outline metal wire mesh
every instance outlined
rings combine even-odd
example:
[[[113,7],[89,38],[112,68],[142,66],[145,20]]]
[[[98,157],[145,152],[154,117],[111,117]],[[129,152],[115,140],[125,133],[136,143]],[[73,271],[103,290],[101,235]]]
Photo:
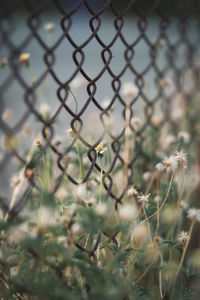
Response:
[[[72,7],[65,5],[60,0],[35,2],[24,1],[20,2],[14,1],[1,1],[1,7],[2,21],[0,31],[1,45],[6,49],[9,63],[9,73],[4,75],[0,85],[1,109],[7,100],[6,95],[13,84],[17,84],[20,88],[25,110],[22,116],[17,118],[16,123],[12,126],[0,119],[0,128],[3,135],[10,138],[18,132],[22,131],[24,124],[34,115],[41,124],[40,130],[45,142],[44,149],[50,149],[57,163],[59,170],[59,175],[65,176],[75,185],[86,182],[93,172],[101,172],[101,167],[98,160],[95,148],[105,137],[113,155],[110,160],[109,168],[103,171],[103,183],[108,195],[114,198],[116,205],[120,202],[127,188],[131,184],[133,179],[134,165],[141,156],[146,163],[150,163],[151,159],[143,146],[145,138],[143,133],[149,128],[158,132],[164,126],[169,126],[172,132],[176,132],[178,128],[171,112],[173,108],[173,102],[176,97],[182,97],[188,106],[191,95],[198,90],[199,67],[198,63],[200,38],[198,33],[199,27],[199,20],[193,15],[199,12],[198,2],[192,3],[193,12],[186,9],[182,13],[183,1],[177,1],[172,11],[168,12],[160,5],[161,1],[150,1],[148,5],[140,7],[138,1],[126,1],[119,10],[113,1],[102,1],[97,9],[91,1],[75,1]],[[33,40],[42,51],[41,56],[41,74],[29,84],[18,61],[19,55],[24,52]],[[87,156],[90,162],[87,171],[80,180],[71,174],[65,161],[77,139],[87,151]],[[57,105],[56,111],[47,119],[40,113],[38,107],[39,89],[44,85],[47,77],[54,81],[55,101]],[[53,38],[51,47],[40,33],[42,23],[41,19],[50,4],[59,16],[60,35]],[[55,142],[55,121],[59,120],[61,113],[69,117],[74,134],[71,143],[62,152]],[[72,72],[66,78],[61,78],[55,69],[55,64],[59,59],[62,67],[62,59],[55,53],[62,44],[73,48],[71,57],[65,57],[75,65]],[[89,26],[90,34],[79,45],[71,33],[71,28],[77,27],[73,18],[83,7],[89,16],[85,25]],[[85,67],[85,63],[88,59],[86,48],[95,41],[101,49],[98,54],[102,61],[101,68],[96,71],[96,75],[92,77]],[[78,109],[68,103],[68,99],[71,95],[70,85],[79,73],[85,80],[85,93]],[[102,129],[91,142],[83,134],[85,123],[89,122],[90,126],[94,126],[95,119],[89,121],[85,119],[86,113],[89,109],[96,111],[102,125]],[[2,174],[10,160],[14,157],[24,165],[26,174],[31,167],[27,162],[26,156],[16,148],[8,152],[1,149],[2,157],[0,167]],[[113,173],[118,164],[127,167],[127,183],[121,194],[115,193]],[[12,36],[18,25],[13,15],[20,8],[24,8],[27,31],[20,35],[20,43],[14,43]],[[121,92],[125,73],[138,89],[137,95],[131,99],[129,105]],[[137,47],[142,42],[148,49],[148,59],[144,68],[140,71],[136,66],[137,62],[135,56]],[[118,104],[123,121],[123,126],[117,133],[112,131],[108,125],[114,109]],[[135,153],[127,162],[123,154],[124,150],[122,146],[129,127],[129,133],[135,141]],[[114,33],[110,37],[110,41],[106,42],[100,33],[104,14],[108,12]],[[107,78],[103,82],[104,87],[109,86],[112,91],[112,96],[106,107],[102,105],[102,100],[98,93],[99,89],[99,83],[106,73]],[[123,31],[126,24],[126,17],[130,10],[134,17],[134,25],[137,30],[137,36],[135,33],[127,38]],[[140,128],[136,129],[132,121],[137,115],[135,108],[138,103],[142,105],[144,121]],[[146,75],[153,71],[154,93],[146,91]],[[149,26],[152,15],[157,19],[157,30],[153,38],[149,31]],[[123,46],[123,58],[116,57],[113,50],[119,41]],[[155,118],[157,106],[161,108],[164,118],[156,125]],[[173,87],[166,92],[166,79],[168,74],[172,74]],[[162,65],[158,62],[159,48],[164,42],[163,59]],[[112,64],[113,60],[123,64],[120,70],[116,73]],[[176,38],[168,32],[173,21],[177,32]],[[35,185],[34,178],[29,176],[30,185]],[[51,192],[55,193],[59,186],[59,182]],[[191,39],[190,26],[194,35]],[[181,63],[177,63],[179,56],[182,60]],[[18,101],[19,96],[11,101]]]

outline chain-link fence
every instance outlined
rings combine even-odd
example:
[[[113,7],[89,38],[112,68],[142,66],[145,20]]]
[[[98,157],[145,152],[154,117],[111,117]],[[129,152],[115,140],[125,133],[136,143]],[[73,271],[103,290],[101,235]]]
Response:
[[[145,132],[149,131],[159,134],[166,125],[174,135],[179,130],[178,123],[182,106],[187,106],[198,90],[199,72],[199,48],[200,42],[198,13],[199,9],[198,0],[186,7],[182,0],[173,4],[173,10],[170,4],[163,4],[159,1],[126,1],[122,3],[115,1],[69,1],[56,1],[1,1],[1,25],[0,30],[1,48],[1,80],[0,89],[1,101],[0,106],[2,111],[0,120],[1,138],[1,161],[0,165],[3,189],[8,193],[8,179],[14,168],[12,164],[20,162],[31,185],[36,186],[32,165],[28,161],[27,147],[31,147],[35,139],[42,143],[44,149],[49,150],[57,166],[57,184],[51,189],[54,194],[59,187],[60,177],[66,176],[71,183],[77,185],[87,181],[90,176],[96,176],[103,172],[103,183],[108,195],[114,198],[116,203],[120,202],[127,188],[133,182],[134,166],[141,157],[143,164],[151,164],[151,158],[145,150]],[[70,168],[70,155],[77,142],[80,148],[82,160],[87,162],[81,175]],[[108,148],[110,153],[103,171],[95,149],[101,143]],[[120,179],[115,177],[115,171],[121,168],[120,177],[125,183],[120,193],[115,193],[115,187]],[[18,60],[22,53],[30,55],[26,66]],[[134,143],[134,150],[131,155],[125,151],[129,143]],[[63,139],[68,140],[63,148],[61,146]],[[37,132],[38,136],[31,136],[31,131]],[[93,132],[88,135],[88,128]],[[51,109],[45,104],[51,104]]]

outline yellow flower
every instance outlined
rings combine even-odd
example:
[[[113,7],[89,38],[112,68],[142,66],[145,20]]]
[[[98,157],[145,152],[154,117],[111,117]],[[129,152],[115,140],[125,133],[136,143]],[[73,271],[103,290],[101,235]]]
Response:
[[[103,149],[102,145],[99,144],[96,148],[97,152],[101,152]]]
[[[36,139],[34,143],[36,145],[34,146],[40,147],[41,145],[41,143],[39,139]]]
[[[95,149],[98,155],[103,156],[105,151],[108,149],[106,148],[104,148],[102,144],[101,144],[97,145],[97,147]]]
[[[3,58],[0,64],[0,67],[4,67],[8,65],[8,58],[4,58],[4,60]]]
[[[29,62],[30,54],[28,53],[22,53],[19,58],[19,62],[25,65],[27,65]]]
[[[67,130],[67,133],[70,135],[74,134],[73,133],[73,129],[71,128]]]

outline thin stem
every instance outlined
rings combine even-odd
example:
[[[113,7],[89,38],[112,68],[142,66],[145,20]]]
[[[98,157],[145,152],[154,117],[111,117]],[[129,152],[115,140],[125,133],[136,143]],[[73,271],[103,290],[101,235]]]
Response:
[[[135,284],[138,284],[141,280],[146,274],[152,266],[153,265],[153,261],[147,268],[135,282]]]
[[[143,201],[142,207],[143,205],[143,210],[145,217],[145,218],[147,221],[148,231],[149,237],[151,242],[153,243],[151,235],[151,230],[149,222],[147,216],[145,208],[145,205]]]
[[[149,220],[150,219],[154,216],[161,210],[165,203],[168,197],[171,187],[175,172],[176,171],[173,171],[170,182],[166,196],[164,200],[158,210],[157,210],[151,215],[146,218],[142,223],[142,224]]]
[[[102,157],[100,157],[100,163],[101,173],[100,188],[99,194],[100,194],[99,199],[99,203],[100,205],[102,200],[102,196],[103,182],[103,164]]]
[[[181,191],[180,192],[178,201],[177,205],[179,208],[181,200],[184,190],[185,184],[185,177],[183,172],[183,182],[181,187]]]
[[[186,252],[191,238],[191,236],[195,222],[195,218],[194,218],[191,224],[188,236],[188,238],[185,245],[181,258],[176,274],[175,277],[176,279],[179,274],[181,267],[182,267]]]
[[[80,153],[79,145],[77,144],[76,143],[76,148],[78,156],[79,164],[79,181],[81,181],[82,177],[83,170],[81,169],[83,169],[82,166],[82,161]],[[72,91],[70,87],[68,87],[68,90],[72,96],[75,103],[75,112],[77,116],[78,110],[78,103],[75,95]],[[77,130],[77,127],[75,123],[75,127]]]
[[[68,89],[72,96],[75,103],[75,108],[76,106],[75,111],[76,115],[78,112],[78,103],[74,93],[72,91],[70,87],[68,87]]]
[[[81,158],[80,151],[78,143],[77,142],[76,146],[75,146],[77,151],[79,163],[79,181],[83,180],[82,179],[82,172],[83,174],[82,166],[82,162]]]
[[[158,176],[157,174],[156,181],[157,195],[157,220],[156,229],[155,236],[157,236],[159,227],[159,185]]]

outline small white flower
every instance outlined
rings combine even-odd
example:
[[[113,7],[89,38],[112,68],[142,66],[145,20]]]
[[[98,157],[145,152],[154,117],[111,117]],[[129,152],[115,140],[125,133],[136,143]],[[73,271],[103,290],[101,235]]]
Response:
[[[148,171],[149,172],[145,172],[142,177],[144,177],[142,178],[146,181],[149,181],[151,179],[152,175],[152,173]]]
[[[176,142],[176,137],[172,135],[169,135],[165,138],[164,143],[164,147],[167,148]]]
[[[56,225],[56,222],[55,217],[52,211],[45,207],[42,207],[40,210],[38,222],[41,227],[44,227]]]
[[[126,204],[121,206],[120,205],[119,212],[119,216],[121,220],[126,221],[130,221],[137,217],[137,210],[135,206],[130,204]]]
[[[185,153],[181,150],[180,152],[178,151],[175,152],[175,157],[176,161],[182,163],[183,162],[187,162],[187,153]]]
[[[13,117],[13,111],[10,109],[8,108],[4,110],[2,114],[2,120],[7,123],[11,121],[12,121]]]
[[[76,189],[76,194],[79,198],[84,199],[85,198],[87,194],[86,185],[84,184],[80,184]]]
[[[104,148],[101,142],[96,148],[95,146],[95,149],[97,153],[98,154],[103,155],[104,153],[107,149],[108,148]]]
[[[107,99],[104,99],[102,103],[102,107],[105,109],[108,107],[111,101],[109,98],[105,98]]]
[[[165,167],[163,163],[157,163],[155,167],[156,170],[160,172],[164,171],[165,169]]]
[[[39,110],[41,114],[45,114],[45,115],[50,113],[51,108],[50,107],[47,103],[42,103],[40,106]]]
[[[77,77],[73,79],[74,80],[70,83],[70,87],[73,89],[77,89],[83,87],[86,82],[86,81],[83,77],[79,76],[77,76]]]
[[[96,201],[95,200],[94,198],[90,198],[88,199],[87,199],[84,201],[86,205],[90,207],[94,205]]]
[[[103,215],[107,214],[108,208],[107,204],[105,203],[100,203],[102,204],[98,204],[95,209],[96,209],[96,210],[99,215]]]
[[[62,199],[66,198],[69,194],[67,190],[65,189],[67,188],[62,187],[61,188],[60,187],[56,193],[56,196],[61,199]]]
[[[136,196],[138,197],[138,202],[147,202],[145,203],[149,202],[149,199],[148,199],[150,195],[150,193],[146,195],[145,196],[142,192],[140,196]]]
[[[137,195],[138,193],[137,189],[134,188],[134,185],[133,187],[127,190],[127,195],[130,196]]]
[[[189,235],[188,232],[183,231],[181,232],[177,235],[177,238],[178,242],[183,243],[184,243],[189,239]]]
[[[109,116],[110,117],[106,117],[104,121],[105,126],[107,127],[111,127],[112,126],[114,122],[114,118]]]
[[[156,116],[152,116],[151,121],[151,123],[154,125],[152,126],[158,127],[162,124],[163,120],[163,116],[159,115],[154,115]]]
[[[134,117],[131,119],[131,123],[132,127],[136,130],[139,130],[141,127],[142,126],[142,122],[140,118],[138,117]]]
[[[44,25],[45,30],[49,32],[54,30],[55,26],[55,24],[51,22],[49,22]]]
[[[168,88],[172,86],[172,83],[171,79],[167,78],[166,79],[162,79],[161,82],[160,81],[162,87],[164,88]]]
[[[180,203],[180,207],[184,210],[187,210],[189,207],[188,203],[182,200]]]
[[[199,223],[200,221],[200,209],[192,208],[190,208],[187,212],[187,217],[192,220],[192,219],[196,219]]]
[[[67,130],[67,135],[68,133],[71,137],[72,136],[74,132],[72,128],[70,128]]]
[[[167,170],[167,171],[171,170],[173,171],[177,169],[178,165],[178,163],[175,156],[173,155],[170,156],[170,157],[163,160],[163,163],[165,167]]]
[[[188,144],[190,141],[190,137],[189,133],[185,132],[179,132],[178,137],[179,138],[183,139],[184,143]]]
[[[72,225],[71,230],[73,234],[80,234],[82,231],[81,225],[77,223],[76,223]]]
[[[137,86],[132,82],[125,82],[122,86],[122,92],[123,96],[127,98],[129,100],[130,100],[136,97],[137,96],[139,91],[138,90]]]

